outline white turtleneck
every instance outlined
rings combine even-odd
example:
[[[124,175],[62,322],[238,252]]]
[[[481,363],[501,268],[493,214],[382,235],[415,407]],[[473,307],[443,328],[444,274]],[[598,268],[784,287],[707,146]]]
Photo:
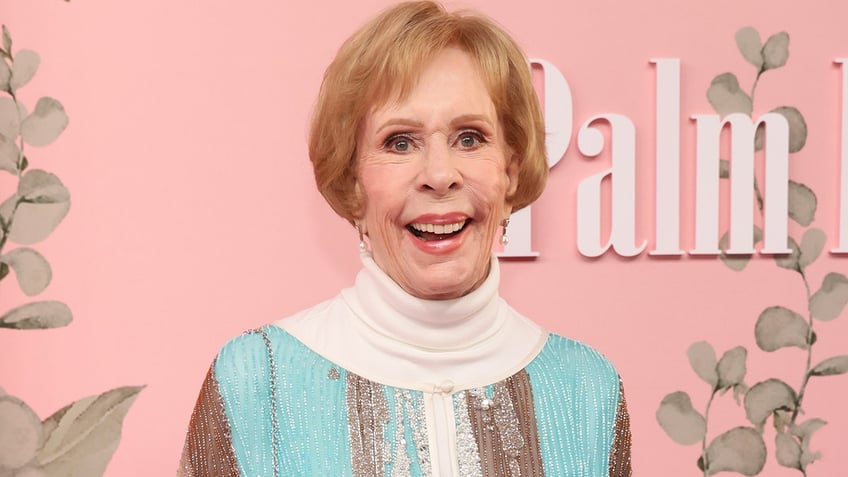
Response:
[[[353,287],[344,290],[334,298],[276,323],[315,352],[348,371],[381,384],[423,392],[434,477],[457,475],[456,436],[451,393],[487,385],[503,380],[524,368],[541,350],[547,338],[546,332],[510,307],[498,294],[499,268],[497,259],[493,256],[488,276],[481,286],[461,298],[449,300],[424,300],[408,294],[378,267],[368,253],[362,253],[363,266]]]

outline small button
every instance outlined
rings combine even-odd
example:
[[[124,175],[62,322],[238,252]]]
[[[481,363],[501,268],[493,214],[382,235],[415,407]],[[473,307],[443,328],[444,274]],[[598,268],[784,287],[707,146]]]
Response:
[[[455,385],[454,385],[453,381],[449,380],[445,380],[440,384],[436,386],[436,392],[445,393],[445,394],[450,393],[453,391]]]

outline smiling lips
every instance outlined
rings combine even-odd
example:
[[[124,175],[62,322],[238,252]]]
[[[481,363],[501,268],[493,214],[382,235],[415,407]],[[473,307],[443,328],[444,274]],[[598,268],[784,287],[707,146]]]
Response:
[[[414,223],[407,225],[411,232],[419,238],[425,240],[442,240],[454,235],[463,229],[468,220],[463,220],[465,221],[445,224],[436,224]]]

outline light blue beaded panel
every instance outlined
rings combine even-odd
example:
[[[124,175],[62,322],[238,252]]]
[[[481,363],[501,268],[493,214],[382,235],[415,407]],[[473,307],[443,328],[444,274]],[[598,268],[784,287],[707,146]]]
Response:
[[[610,362],[595,350],[581,343],[556,335],[551,335],[544,349],[526,368],[531,383],[544,469],[546,476],[588,477],[603,477],[608,475],[610,452],[614,437],[615,418],[618,406],[620,382],[616,371]]]
[[[279,448],[277,453],[280,470],[276,475],[333,475],[344,476],[352,474],[345,401],[345,373],[276,326],[263,327],[270,341],[276,366],[276,400]],[[231,429],[234,450],[243,476],[271,477],[275,476],[271,432],[271,377],[268,354],[262,334],[245,334],[230,341],[222,350],[216,362],[215,368]]]

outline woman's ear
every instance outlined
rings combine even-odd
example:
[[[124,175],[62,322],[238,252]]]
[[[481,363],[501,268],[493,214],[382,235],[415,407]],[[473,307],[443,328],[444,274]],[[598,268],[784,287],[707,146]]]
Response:
[[[520,171],[520,158],[516,155],[512,155],[506,167],[507,184],[506,191],[506,196],[509,201],[516,192],[517,191]]]
[[[517,156],[513,155],[506,167],[506,185],[503,216],[504,218],[508,218],[512,214],[513,208],[513,199],[518,187],[520,168],[520,162]]]
[[[352,180],[353,184],[352,191],[353,195],[352,206],[350,211],[351,215],[351,221],[359,221],[363,219],[365,214],[365,205],[366,199],[362,190],[360,182],[355,176]]]

